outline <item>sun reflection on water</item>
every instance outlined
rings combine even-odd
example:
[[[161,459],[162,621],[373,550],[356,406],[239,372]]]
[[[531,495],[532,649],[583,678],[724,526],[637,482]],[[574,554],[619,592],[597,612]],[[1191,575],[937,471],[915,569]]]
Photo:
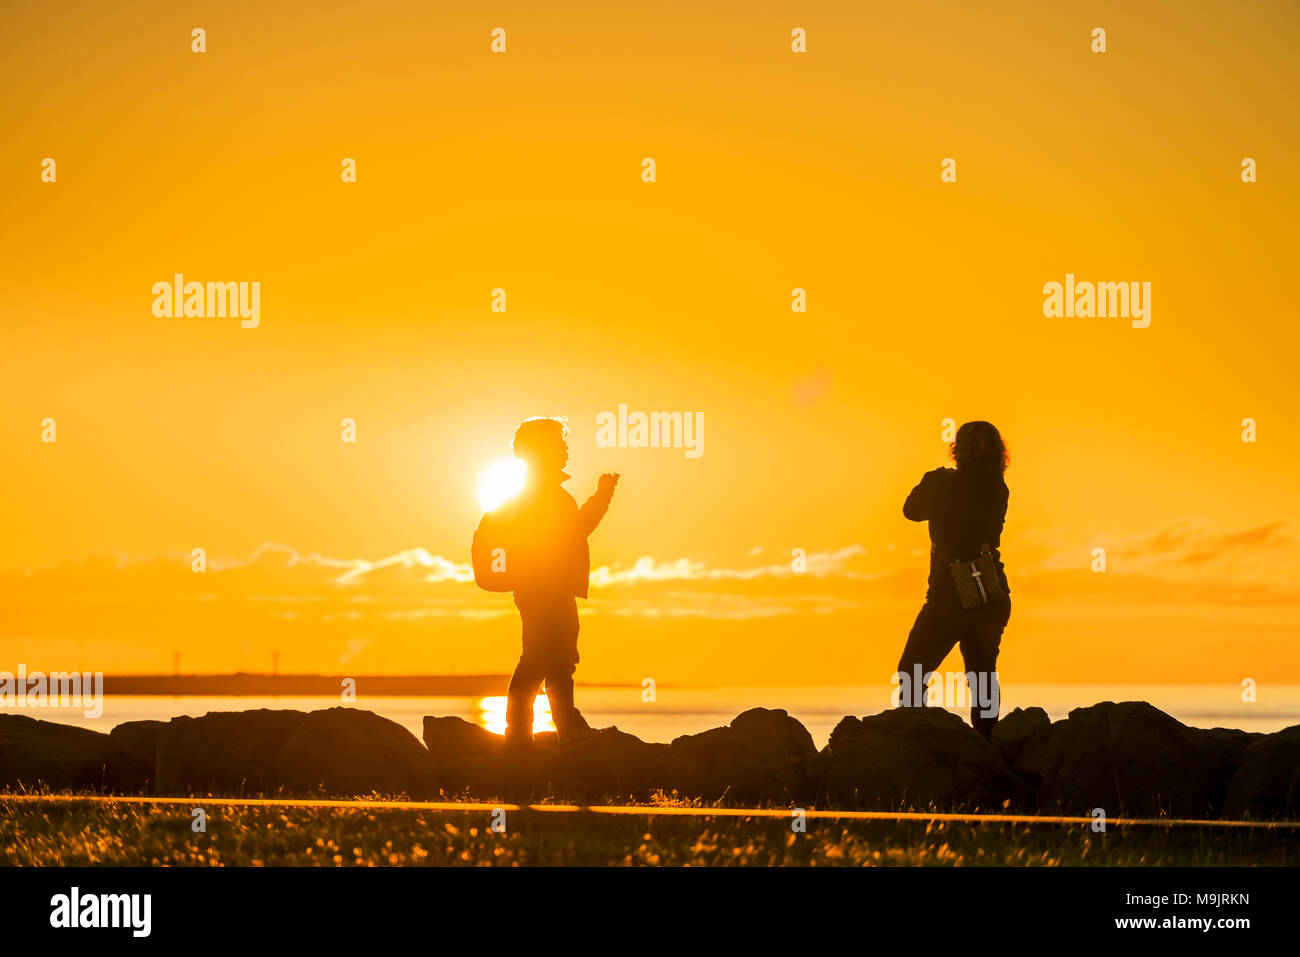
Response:
[[[507,700],[506,696],[488,696],[479,700],[477,720],[482,727],[496,734],[504,734],[506,729],[506,718]],[[555,730],[548,697],[544,694],[536,696],[534,702],[533,734]]]

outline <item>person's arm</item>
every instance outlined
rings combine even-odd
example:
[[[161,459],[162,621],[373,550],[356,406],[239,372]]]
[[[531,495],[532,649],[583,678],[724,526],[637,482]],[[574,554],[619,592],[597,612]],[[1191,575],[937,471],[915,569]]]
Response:
[[[946,470],[941,468],[926,473],[921,480],[908,496],[903,507],[903,514],[908,520],[920,522],[929,520],[932,516],[935,504],[937,484],[939,478]]]
[[[600,477],[597,490],[579,509],[579,525],[584,537],[589,536],[603,518],[610,505],[615,487],[619,478],[618,474],[605,474]]]
[[[1004,527],[1009,504],[1009,489],[1004,482],[1002,487],[997,493],[998,501],[993,510],[994,516],[986,535],[987,540],[983,543],[995,548],[999,547],[1001,534]]]

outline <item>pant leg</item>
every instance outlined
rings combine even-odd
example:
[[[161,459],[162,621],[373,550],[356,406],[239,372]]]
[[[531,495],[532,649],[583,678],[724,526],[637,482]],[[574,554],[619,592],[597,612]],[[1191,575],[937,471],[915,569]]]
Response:
[[[910,632],[898,665],[898,672],[907,677],[901,679],[903,689],[911,691],[911,701],[906,694],[902,696],[901,706],[925,706],[925,685],[924,676],[936,670],[961,637],[959,630],[944,611],[927,601],[919,612]]]
[[[508,688],[506,716],[506,738],[512,740],[532,741],[534,715],[534,703],[546,674],[546,661],[525,649],[518,662]]]
[[[574,703],[574,673],[580,657],[576,646],[580,625],[575,597],[569,597],[562,601],[557,601],[549,611],[545,636],[549,661],[545,679],[546,692],[558,735],[563,738],[588,730],[589,726]]]
[[[962,636],[960,647],[972,697],[971,725],[988,740],[998,719],[1000,704],[1000,688],[998,683],[997,664],[1001,636],[1009,619],[1010,604],[1009,597],[1006,602],[978,610],[971,625]]]
[[[527,658],[527,682],[521,682],[517,701],[511,699],[522,721],[526,706],[530,729],[533,703],[543,680],[558,734],[562,736],[584,730],[586,722],[574,706],[573,675],[578,660],[577,641],[579,626],[576,599],[572,596],[534,598],[515,602],[520,609],[523,628],[523,654],[521,666]]]
[[[545,680],[545,687],[557,733],[561,740],[578,736],[591,728],[574,704],[574,685],[573,674],[576,666],[570,661],[556,659],[552,663]]]

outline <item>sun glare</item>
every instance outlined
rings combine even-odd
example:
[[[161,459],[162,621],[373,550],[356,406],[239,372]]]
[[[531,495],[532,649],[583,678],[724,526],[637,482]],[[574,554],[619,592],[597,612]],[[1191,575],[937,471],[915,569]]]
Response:
[[[497,734],[505,735],[506,727],[507,696],[489,696],[481,699],[478,706],[478,723],[487,730]],[[534,713],[533,734],[556,730],[553,721],[548,698],[545,694],[534,697]]]
[[[526,473],[526,465],[522,460],[513,457],[493,463],[484,473],[478,487],[478,497],[481,507],[488,512],[493,511],[516,496],[523,489]]]

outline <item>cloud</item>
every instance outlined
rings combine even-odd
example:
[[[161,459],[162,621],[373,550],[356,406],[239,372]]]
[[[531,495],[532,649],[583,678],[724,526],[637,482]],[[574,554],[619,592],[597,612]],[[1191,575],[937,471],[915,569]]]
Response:
[[[441,556],[433,555],[423,548],[414,548],[375,561],[357,560],[347,563],[347,571],[332,580],[335,585],[349,586],[359,584],[390,568],[400,570],[401,577],[432,583],[448,581],[464,583],[473,581],[473,572],[469,562],[455,562]]]
[[[1135,557],[1166,558],[1172,561],[1199,564],[1217,557],[1228,557],[1236,551],[1286,544],[1287,538],[1282,534],[1283,522],[1276,521],[1235,532],[1219,532],[1205,525],[1194,525],[1186,522],[1174,524],[1125,547],[1125,553]]]
[[[832,551],[819,551],[805,555],[805,571],[795,573],[792,561],[773,564],[756,565],[746,568],[711,567],[703,561],[684,558],[668,561],[658,561],[648,556],[639,558],[629,567],[605,565],[592,570],[591,587],[596,588],[643,582],[696,581],[753,581],[766,578],[793,579],[837,577],[855,579],[873,577],[856,561],[868,553],[862,545],[851,545]],[[747,554],[754,555],[754,550],[750,549]]]
[[[265,543],[244,557],[209,557],[207,573],[193,573],[189,552],[139,558],[117,554],[26,572],[0,574],[0,597],[9,612],[6,634],[41,633],[64,625],[75,633],[107,615],[114,629],[128,634],[131,621],[147,617],[160,630],[171,619],[187,621],[195,608],[237,630],[265,620],[357,630],[454,619],[489,623],[513,612],[507,598],[477,589],[470,565],[417,546],[375,559],[344,559],[299,551],[285,544]],[[1160,602],[1280,605],[1296,601],[1295,573],[1300,561],[1281,521],[1228,531],[1195,521],[1184,521],[1151,531],[1082,536],[1056,531],[1022,536],[1003,545],[1014,593],[1032,596],[1035,602],[1116,600]],[[916,603],[924,593],[929,556],[919,550],[853,545],[807,552],[803,572],[793,570],[790,548],[767,546],[747,549],[730,561],[643,556],[629,563],[613,562],[593,568],[587,613],[639,618],[697,617],[731,621],[855,612],[873,603]],[[1106,547],[1109,563],[1105,577],[1090,572],[1091,548]]]
[[[100,670],[166,671],[176,650],[196,670],[265,669],[275,651],[286,668],[452,672],[495,668],[518,652],[518,617],[508,595],[484,593],[473,584],[470,565],[416,546],[377,558],[339,559],[269,542],[245,556],[209,558],[207,573],[193,573],[188,552],[136,557],[112,555],[0,575],[0,635],[9,654],[91,661]],[[924,595],[929,555],[911,548],[852,545],[808,552],[805,572],[793,571],[790,547],[770,545],[709,561],[696,557],[603,563],[592,572],[591,598],[580,609],[595,626],[584,649],[614,674],[648,660],[697,676],[731,665],[749,649],[839,648],[847,638],[857,655],[895,657],[891,642],[908,627]],[[1228,530],[1188,521],[1150,531],[1086,536],[1064,530],[1014,537],[1004,547],[1021,629],[1063,629],[1076,636],[1121,627],[1156,641],[1208,627],[1214,634],[1282,641],[1292,632],[1300,594],[1294,545],[1279,522]],[[1105,575],[1089,571],[1093,540],[1106,544],[1111,559]]]
[[[1140,575],[1182,583],[1201,582],[1212,591],[1227,582],[1242,585],[1290,586],[1300,568],[1300,556],[1282,521],[1269,522],[1237,530],[1225,530],[1200,520],[1182,520],[1151,531],[1132,532],[1096,531],[1083,537],[1058,531],[1022,537],[1022,556],[1016,567],[1020,571],[1066,571],[1090,567],[1093,548],[1104,548],[1107,560],[1107,574]]]

